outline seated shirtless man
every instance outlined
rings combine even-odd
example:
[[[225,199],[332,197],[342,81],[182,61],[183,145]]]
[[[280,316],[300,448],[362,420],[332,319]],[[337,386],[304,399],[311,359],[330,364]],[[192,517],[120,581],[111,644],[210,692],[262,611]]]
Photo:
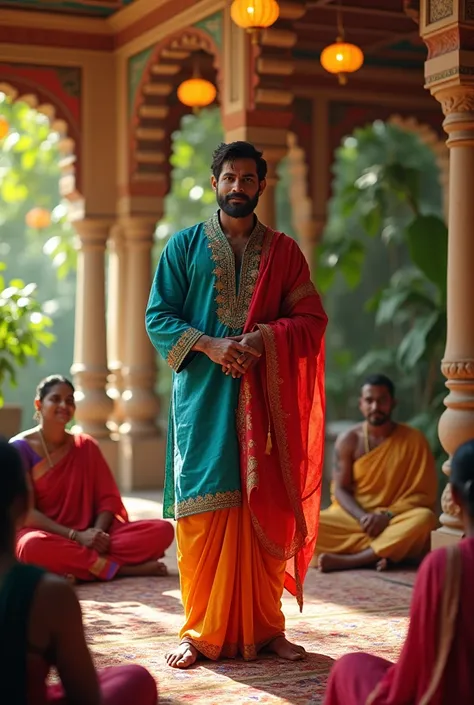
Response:
[[[430,534],[436,525],[434,510],[437,491],[437,481],[434,459],[426,440],[421,432],[406,425],[394,422],[391,417],[396,403],[393,383],[387,376],[376,374],[367,378],[362,386],[359,407],[365,421],[339,436],[336,441],[332,489],[332,505],[321,513],[314,564],[323,572],[374,566],[380,570],[386,568],[388,562],[397,563],[406,559],[420,558],[428,547]]]

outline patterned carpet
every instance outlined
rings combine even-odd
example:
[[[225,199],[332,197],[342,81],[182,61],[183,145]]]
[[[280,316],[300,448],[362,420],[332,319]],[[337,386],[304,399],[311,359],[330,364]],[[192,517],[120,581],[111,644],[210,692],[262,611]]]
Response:
[[[173,574],[166,578],[129,578],[106,584],[84,585],[78,588],[84,612],[87,634],[98,667],[128,663],[138,663],[147,667],[157,679],[161,703],[168,705],[178,703],[221,704],[225,698],[226,705],[260,703],[303,705],[319,705],[322,701],[328,674],[334,659],[349,651],[367,650],[389,659],[397,658],[407,627],[407,618],[414,573],[400,571],[383,574],[367,571],[344,574],[322,575],[311,569],[306,585],[306,604],[301,616],[293,599],[285,595],[284,604],[289,638],[305,646],[310,654],[305,661],[293,664],[269,657],[257,662],[228,661],[219,663],[203,662],[186,672],[169,669],[164,661],[164,654],[169,647],[175,644],[182,614],[177,574],[172,555],[168,560]]]

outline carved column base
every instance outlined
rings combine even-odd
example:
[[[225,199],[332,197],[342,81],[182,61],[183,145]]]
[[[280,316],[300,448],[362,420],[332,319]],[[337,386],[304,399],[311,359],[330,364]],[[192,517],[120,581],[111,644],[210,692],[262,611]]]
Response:
[[[120,435],[117,480],[121,492],[128,492],[132,490],[162,488],[164,484],[164,472],[166,452],[166,442],[165,435],[143,438],[139,438],[128,435]]]
[[[451,485],[447,484],[444,490],[441,499],[441,504],[443,512],[440,517],[440,522],[442,526],[436,531],[432,532],[431,545],[433,549],[454,544],[458,542],[463,536],[463,528],[459,516],[460,516],[459,509],[452,499]]]
[[[435,550],[439,548],[445,547],[456,544],[463,538],[463,533],[459,531],[452,530],[444,526],[439,529],[432,532],[431,537],[431,550]]]

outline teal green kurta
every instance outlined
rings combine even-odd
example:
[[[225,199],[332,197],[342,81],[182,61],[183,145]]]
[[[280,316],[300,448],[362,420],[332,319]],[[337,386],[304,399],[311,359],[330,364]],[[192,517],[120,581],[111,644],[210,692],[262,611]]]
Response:
[[[217,213],[212,219],[175,234],[167,244],[160,259],[152,286],[146,314],[146,327],[153,345],[173,369],[173,382],[169,421],[165,484],[164,516],[178,518],[198,513],[241,505],[239,450],[236,429],[236,419],[240,382],[224,374],[219,366],[202,353],[191,352],[202,333],[215,338],[241,334],[244,326],[258,273],[266,227],[258,222],[247,244],[239,275],[236,270],[234,253],[221,229]]]

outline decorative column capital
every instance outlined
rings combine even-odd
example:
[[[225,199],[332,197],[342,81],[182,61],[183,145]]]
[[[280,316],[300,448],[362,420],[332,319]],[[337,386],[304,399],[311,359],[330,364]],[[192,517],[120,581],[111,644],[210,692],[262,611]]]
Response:
[[[98,218],[86,218],[72,222],[73,226],[80,240],[80,247],[83,249],[105,249],[111,228],[114,220]]]
[[[155,231],[159,218],[154,216],[140,216],[130,215],[120,219],[120,225],[126,242],[133,241],[146,241],[152,244]]]
[[[123,248],[124,244],[124,236],[122,227],[117,223],[111,228],[108,243],[109,251],[117,253],[121,252]]]
[[[448,139],[446,143],[449,148],[456,146],[474,146],[474,84],[470,85],[458,85],[460,84],[432,89],[431,91],[435,98],[440,102],[445,119],[442,126],[448,135]]]
[[[470,114],[474,114],[474,86],[455,85],[447,88],[441,88],[437,90],[433,90],[432,93],[440,103],[442,108],[443,113],[447,118],[455,114],[461,115]]]

